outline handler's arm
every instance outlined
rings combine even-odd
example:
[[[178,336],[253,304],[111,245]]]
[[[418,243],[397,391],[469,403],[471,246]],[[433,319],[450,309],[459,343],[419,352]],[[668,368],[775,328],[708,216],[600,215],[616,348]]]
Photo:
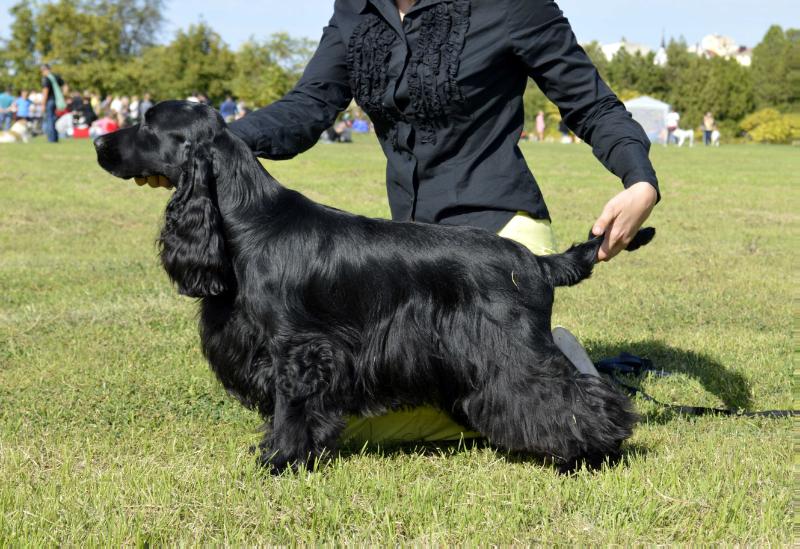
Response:
[[[610,259],[625,247],[648,216],[660,197],[656,175],[648,156],[650,142],[639,124],[634,121],[623,105],[602,79],[586,53],[578,44],[569,23],[555,2],[546,0],[525,1],[508,0],[507,23],[512,50],[524,64],[529,74],[550,100],[557,105],[566,124],[578,136],[592,146],[593,152],[603,165],[622,180],[625,190],[608,202],[593,228],[595,234],[607,234],[599,255],[600,260]]]
[[[319,45],[297,85],[285,97],[270,105],[254,112],[231,124],[230,129],[247,143],[258,156],[276,160],[290,158],[312,147],[318,140],[323,131],[333,125],[338,114],[347,108],[352,98],[346,62],[346,47],[332,18],[330,24],[325,28]]]

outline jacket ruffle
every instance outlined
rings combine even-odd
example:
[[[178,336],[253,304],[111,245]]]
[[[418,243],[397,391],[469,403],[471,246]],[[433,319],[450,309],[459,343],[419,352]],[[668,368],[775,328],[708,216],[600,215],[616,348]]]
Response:
[[[360,24],[354,29],[348,45],[346,59],[349,72],[349,81],[355,100],[374,122],[387,125],[392,129],[395,125],[398,117],[383,105],[383,99],[387,89],[389,80],[387,74],[392,48],[398,38],[396,33],[380,16],[373,14],[366,14]],[[392,131],[392,144],[396,147],[396,132]]]
[[[437,4],[423,12],[419,38],[409,60],[407,76],[411,107],[406,114],[384,105],[389,79],[387,73],[393,47],[400,38],[383,18],[375,14],[366,14],[351,35],[347,50],[347,61],[350,83],[356,101],[372,120],[388,127],[388,137],[396,149],[396,126],[398,121],[406,121],[414,127],[422,143],[436,144],[436,128],[444,124],[448,113],[464,104],[464,98],[457,80],[460,58],[469,26],[470,0],[456,0]]]
[[[457,74],[467,31],[469,26],[470,6],[469,0],[457,0],[451,3],[440,3],[423,13],[418,45],[409,62],[408,73],[408,87],[415,118],[418,122],[421,142],[435,144],[436,140],[435,130],[438,124],[444,121],[447,112],[463,104],[465,100],[457,81]]]

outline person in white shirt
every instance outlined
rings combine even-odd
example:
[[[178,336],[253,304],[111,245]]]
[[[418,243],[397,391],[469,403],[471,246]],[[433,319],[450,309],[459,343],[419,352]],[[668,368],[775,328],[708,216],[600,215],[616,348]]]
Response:
[[[666,116],[666,124],[668,135],[667,133],[666,145],[669,145],[674,139],[674,133],[679,127],[679,122],[680,118],[680,114],[671,109]]]

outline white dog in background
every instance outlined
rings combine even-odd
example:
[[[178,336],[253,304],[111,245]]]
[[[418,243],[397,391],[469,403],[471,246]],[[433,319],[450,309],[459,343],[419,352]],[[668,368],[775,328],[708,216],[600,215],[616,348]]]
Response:
[[[720,132],[716,129],[712,131],[711,138],[711,145],[714,146],[719,147],[720,145]]]
[[[0,131],[0,143],[28,143],[31,137],[29,123],[25,120],[20,119],[13,124],[9,130],[5,131]]]
[[[688,138],[689,143],[689,147],[694,147],[694,132],[691,130],[684,130],[679,128],[674,130],[672,135],[678,140],[677,146],[681,148]]]

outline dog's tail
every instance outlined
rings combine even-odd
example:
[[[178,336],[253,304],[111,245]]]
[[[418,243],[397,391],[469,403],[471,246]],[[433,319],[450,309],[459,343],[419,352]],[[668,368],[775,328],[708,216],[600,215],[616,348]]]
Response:
[[[591,276],[593,267],[597,260],[598,252],[603,241],[603,235],[595,236],[590,233],[588,241],[572,246],[565,253],[538,257],[545,275],[554,286],[572,286]],[[656,230],[650,226],[639,230],[632,241],[626,247],[626,251],[633,251],[647,244],[654,238]]]

